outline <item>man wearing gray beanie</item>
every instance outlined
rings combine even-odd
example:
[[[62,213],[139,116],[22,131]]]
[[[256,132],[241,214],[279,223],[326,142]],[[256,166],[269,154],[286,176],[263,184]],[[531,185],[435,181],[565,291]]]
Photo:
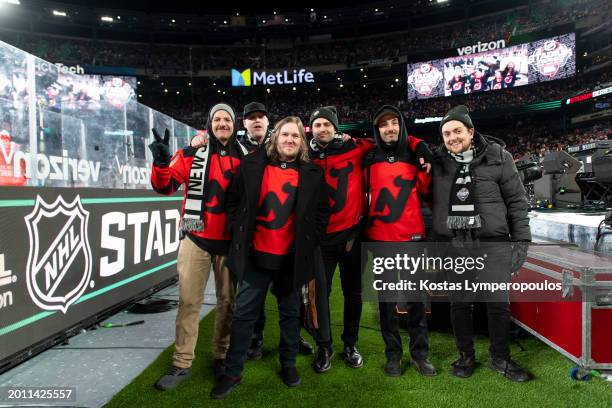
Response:
[[[511,273],[519,269],[525,258],[528,244],[531,240],[526,193],[510,153],[504,149],[505,145],[503,141],[476,131],[466,106],[460,105],[451,109],[443,118],[439,127],[443,142],[434,152],[432,189],[433,237],[435,241],[450,241],[448,252],[459,257],[467,253],[473,258],[483,254],[488,259],[481,270],[475,273],[448,271],[447,279],[460,281],[477,280],[483,282],[508,283]],[[459,357],[452,365],[452,375],[463,378],[470,377],[477,365],[474,352],[472,311],[474,302],[486,301],[490,342],[488,367],[512,381],[523,382],[531,379],[531,375],[510,359],[510,312],[507,292],[499,291],[495,293],[482,291],[476,295],[449,291],[449,299],[451,303],[451,318]]]
[[[153,129],[155,141],[149,145],[154,161],[151,177],[152,186],[157,193],[171,195],[184,184],[184,197],[179,228],[181,241],[178,253],[177,265],[179,280],[179,303],[176,321],[175,351],[171,368],[156,382],[155,387],[161,390],[174,389],[183,381],[191,376],[191,369],[198,335],[199,315],[206,285],[212,268],[214,272],[217,299],[213,343],[213,351],[215,375],[220,376],[223,372],[225,356],[228,348],[234,309],[234,288],[229,271],[225,264],[229,247],[230,237],[227,227],[227,216],[224,205],[226,190],[247,150],[235,138],[235,113],[231,106],[219,102],[211,108],[208,117],[207,132],[209,139],[206,146],[198,147],[189,146],[179,150],[171,157],[168,150],[170,134],[167,128],[163,138]]]

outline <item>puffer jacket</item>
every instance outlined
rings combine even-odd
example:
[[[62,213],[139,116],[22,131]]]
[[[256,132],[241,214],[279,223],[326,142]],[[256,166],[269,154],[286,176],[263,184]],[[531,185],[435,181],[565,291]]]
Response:
[[[531,241],[528,213],[528,204],[526,193],[511,154],[504,149],[505,145],[501,140],[475,132],[474,139],[476,153],[470,168],[475,190],[475,199],[476,211],[480,215],[482,227],[474,233],[480,239],[523,241]],[[453,238],[453,232],[447,228],[446,221],[449,209],[450,193],[459,165],[448,153],[443,144],[434,151],[432,194],[433,230],[433,240],[445,240]]]

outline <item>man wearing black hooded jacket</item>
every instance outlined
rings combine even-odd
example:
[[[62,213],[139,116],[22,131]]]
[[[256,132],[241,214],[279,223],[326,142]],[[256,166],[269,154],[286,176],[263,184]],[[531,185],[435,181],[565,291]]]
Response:
[[[364,177],[366,181],[366,194],[368,203],[366,209],[365,240],[372,242],[405,242],[420,241],[425,238],[425,228],[421,210],[421,196],[427,194],[431,180],[429,175],[425,157],[430,158],[430,153],[425,143],[407,133],[402,113],[396,108],[385,104],[375,115],[373,120],[376,149],[367,156],[364,162]],[[408,328],[410,336],[410,348],[411,360],[421,375],[428,376],[436,375],[436,370],[428,359],[429,350],[425,307],[422,302],[409,303]],[[397,303],[379,301],[381,331],[385,344],[385,352],[387,359],[384,371],[387,375],[396,377],[402,374],[401,361],[403,350],[398,326]]]

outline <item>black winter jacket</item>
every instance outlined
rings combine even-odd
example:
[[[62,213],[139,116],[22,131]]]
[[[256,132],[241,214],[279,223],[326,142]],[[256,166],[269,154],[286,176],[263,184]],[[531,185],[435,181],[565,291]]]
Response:
[[[470,168],[475,189],[475,201],[476,209],[481,218],[482,226],[476,233],[479,238],[484,239],[522,241],[531,241],[528,213],[528,203],[525,190],[512,157],[510,153],[504,149],[505,143],[498,139],[475,132],[474,139],[476,153]],[[459,165],[448,153],[443,144],[434,151],[432,194],[433,230],[433,238],[437,240],[444,240],[452,238],[453,232],[447,228],[446,223],[449,208],[450,192]]]

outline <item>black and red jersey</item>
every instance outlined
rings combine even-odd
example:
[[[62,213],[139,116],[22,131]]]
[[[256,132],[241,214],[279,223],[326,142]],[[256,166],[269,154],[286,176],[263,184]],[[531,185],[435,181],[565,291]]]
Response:
[[[342,143],[334,142],[324,148],[311,146],[309,152],[312,162],[323,168],[329,195],[330,209],[331,209],[329,222],[326,229],[326,237],[325,244],[334,244],[351,239],[363,215],[363,200],[359,198],[363,197],[362,165],[363,159],[375,146],[373,140],[367,139],[352,139]]]
[[[465,93],[466,81],[460,76],[454,76],[449,82],[450,92],[451,90],[451,95],[460,95]]]
[[[204,226],[204,230],[189,232],[188,236],[203,249],[212,253],[226,253],[231,237],[227,229],[227,215],[225,211],[225,194],[228,186],[239,165],[242,154],[239,146],[223,146],[219,143],[210,142],[211,151],[206,165],[207,171],[207,176],[204,195],[205,201],[202,219]],[[154,190],[159,193],[168,195],[172,194],[179,189],[181,185],[189,186],[189,173],[198,148],[187,147],[177,151],[168,166],[153,166],[151,177],[151,182]],[[185,205],[184,199],[180,213],[183,213]],[[184,195],[187,196],[187,188],[184,188]]]
[[[282,265],[283,257],[291,252],[294,246],[295,238],[295,207],[298,188],[298,165],[295,161],[291,163],[282,162],[265,165],[260,191],[259,200],[252,246],[255,253],[255,258],[260,267],[268,269],[276,269]]]
[[[513,70],[504,76],[503,83],[503,87],[505,88],[509,88],[514,87],[516,80],[516,74]]]
[[[423,141],[408,134],[405,125],[403,116],[398,109],[387,104],[378,111],[393,111],[397,114],[400,124],[400,131],[397,142],[391,143],[384,143],[378,128],[374,125],[374,132],[377,148],[365,158],[363,172],[366,189],[366,212],[365,239],[372,241],[401,242],[421,240],[425,238],[425,228],[421,210],[422,203],[421,196],[427,194],[432,177],[422,169],[415,154],[416,146]]]
[[[364,177],[369,186],[367,193],[368,200],[365,235],[368,240],[377,241],[402,242],[420,240],[425,237],[425,228],[421,210],[421,196],[427,194],[431,178],[425,171],[421,170],[414,155],[408,153],[399,157],[389,156],[385,154],[376,154],[364,169]]]

